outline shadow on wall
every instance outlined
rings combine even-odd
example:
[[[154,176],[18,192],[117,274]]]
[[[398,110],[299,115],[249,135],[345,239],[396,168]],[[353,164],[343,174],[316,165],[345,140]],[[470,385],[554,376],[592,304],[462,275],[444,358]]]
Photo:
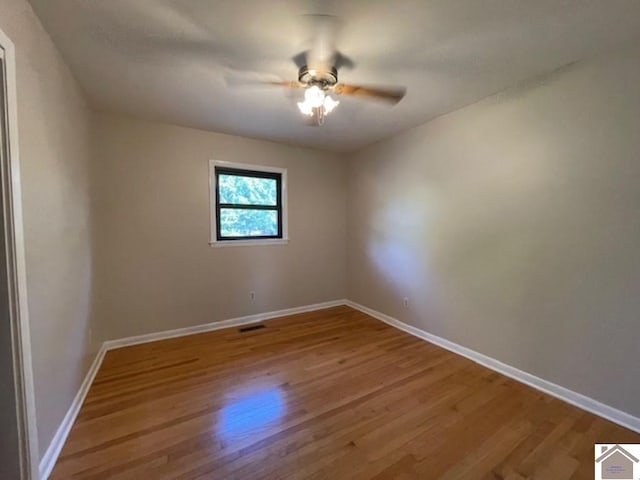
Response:
[[[367,228],[370,233],[366,239],[366,257],[384,282],[393,303],[398,306],[397,311],[392,313],[400,319],[424,324],[427,319],[421,319],[417,312],[428,312],[428,322],[437,322],[441,316],[436,314],[436,306],[438,286],[436,276],[432,266],[432,258],[434,247],[435,224],[440,213],[438,196],[435,189],[427,184],[418,185],[403,181],[401,177],[391,178],[382,187],[376,186],[370,216],[361,220],[370,222]]]

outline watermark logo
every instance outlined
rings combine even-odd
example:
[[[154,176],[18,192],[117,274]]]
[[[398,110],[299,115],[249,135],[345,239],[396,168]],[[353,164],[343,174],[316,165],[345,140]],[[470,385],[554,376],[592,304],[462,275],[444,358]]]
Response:
[[[640,444],[595,444],[595,480],[636,480],[640,479]]]

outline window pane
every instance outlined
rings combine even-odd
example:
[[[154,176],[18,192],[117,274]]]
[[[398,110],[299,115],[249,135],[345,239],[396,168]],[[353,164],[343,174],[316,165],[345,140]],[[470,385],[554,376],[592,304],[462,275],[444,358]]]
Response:
[[[277,183],[275,179],[267,178],[259,178],[247,176],[242,176],[222,174],[218,175],[219,187],[219,199],[220,203],[239,204],[267,205],[274,206],[277,204]]]
[[[230,209],[226,208],[220,208],[220,233],[222,237],[238,237],[261,236],[278,236],[278,218],[277,211],[273,210]]]

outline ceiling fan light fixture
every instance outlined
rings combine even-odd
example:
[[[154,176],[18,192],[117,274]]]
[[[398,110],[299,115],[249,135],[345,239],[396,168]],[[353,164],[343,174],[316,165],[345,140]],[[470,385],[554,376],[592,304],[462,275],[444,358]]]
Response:
[[[306,89],[304,96],[304,101],[296,103],[301,113],[308,116],[312,116],[318,109],[322,109],[322,114],[323,116],[333,111],[340,102],[335,100],[328,95],[324,90],[317,86],[314,85]]]
[[[317,108],[323,105],[325,98],[325,93],[322,89],[315,85],[314,85],[306,89],[305,94],[305,98],[304,102],[308,104],[312,107]]]
[[[313,107],[311,107],[308,103],[304,102],[298,102],[297,104],[299,109],[301,113],[308,116],[312,116],[314,112],[313,111]]]
[[[331,113],[339,104],[340,102],[336,100],[334,100],[331,96],[327,95],[325,98],[323,103],[324,113],[327,114]]]

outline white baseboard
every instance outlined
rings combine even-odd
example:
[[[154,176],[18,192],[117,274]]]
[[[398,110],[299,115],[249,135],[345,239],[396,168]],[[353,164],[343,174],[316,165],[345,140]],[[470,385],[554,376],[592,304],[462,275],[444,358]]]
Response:
[[[314,311],[347,304],[346,300],[338,300],[246,316],[206,324],[114,340],[104,342],[97,354],[70,407],[39,464],[39,479],[47,480],[53,469],[93,381],[101,365],[107,351],[123,347],[167,339],[239,326],[295,314]]]
[[[70,407],[57,430],[55,434],[39,464],[39,478],[45,480],[49,477],[69,434],[92,383],[101,365],[106,352],[104,344],[99,350],[82,383]]]
[[[215,322],[160,332],[129,337],[121,339],[105,341],[104,345],[107,351],[113,349],[189,335],[240,326],[290,315],[314,311],[346,304],[346,300],[336,300],[327,302],[251,315]]]
[[[475,351],[402,322],[394,318],[349,300],[345,303],[351,307],[408,333],[473,361],[490,369],[589,412],[604,418],[633,431],[640,433],[640,418],[627,413],[602,403],[584,395],[555,384]]]

